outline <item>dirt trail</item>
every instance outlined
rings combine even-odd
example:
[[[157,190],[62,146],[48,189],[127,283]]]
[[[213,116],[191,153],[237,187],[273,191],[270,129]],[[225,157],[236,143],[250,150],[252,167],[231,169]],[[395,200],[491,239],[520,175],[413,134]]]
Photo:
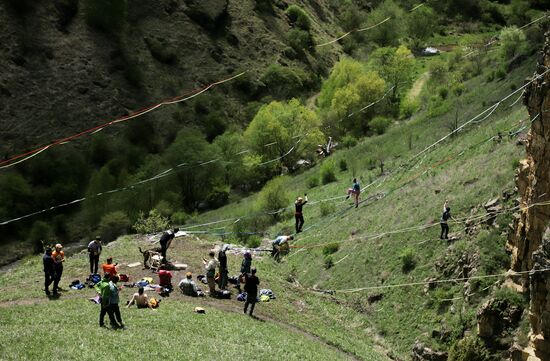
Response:
[[[415,82],[409,92],[407,96],[408,99],[412,100],[418,97],[419,96],[422,89],[429,78],[431,74],[427,71],[421,75],[420,76]]]

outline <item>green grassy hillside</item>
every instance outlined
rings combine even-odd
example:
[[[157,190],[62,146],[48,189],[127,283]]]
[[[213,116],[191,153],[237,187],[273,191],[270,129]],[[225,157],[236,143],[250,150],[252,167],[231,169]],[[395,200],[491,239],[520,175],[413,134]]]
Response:
[[[462,283],[443,284],[426,292],[422,286],[371,289],[350,293],[321,294],[312,289],[338,290],[390,285],[456,277],[460,259],[473,259],[471,275],[500,273],[507,268],[504,251],[505,229],[511,215],[505,213],[497,218],[497,227],[480,225],[480,229],[466,236],[461,223],[451,223],[451,232],[461,232],[460,240],[450,243],[439,239],[438,217],[444,200],[449,198],[455,218],[485,214],[479,205],[513,188],[514,168],[524,152],[514,137],[485,141],[500,132],[504,134],[528,125],[527,113],[520,104],[510,106],[516,97],[503,104],[487,119],[474,123],[411,162],[413,156],[448,133],[450,124],[457,114],[463,123],[518,88],[532,71],[533,62],[529,61],[500,81],[488,81],[481,75],[466,83],[462,97],[450,99],[450,112],[432,118],[424,108],[409,120],[393,125],[386,134],[362,140],[356,147],[339,150],[320,164],[294,177],[283,177],[284,188],[292,197],[308,192],[311,204],[305,206],[305,231],[297,236],[292,252],[279,263],[266,256],[254,258],[263,286],[273,290],[278,299],[257,306],[258,321],[239,314],[242,304],[234,300],[227,301],[204,299],[191,300],[175,293],[164,300],[158,312],[122,309],[129,329],[116,332],[97,328],[98,308],[85,299],[94,295],[92,290],[63,292],[60,300],[47,300],[41,290],[41,259],[36,256],[25,259],[10,271],[0,275],[0,317],[5,335],[1,342],[3,359],[41,359],[47,354],[45,348],[58,344],[64,359],[90,358],[94,355],[108,355],[110,348],[120,353],[120,359],[129,359],[142,354],[142,347],[158,350],[168,359],[250,359],[267,352],[275,359],[328,359],[355,358],[367,360],[386,360],[388,356],[406,360],[416,339],[437,348],[447,349],[468,330],[475,329],[475,310],[489,293],[496,278],[483,282],[471,282],[466,291]],[[221,239],[211,233],[176,240],[171,257],[189,264],[189,269],[196,274],[202,271],[200,260],[215,243],[238,241],[230,234]],[[105,248],[104,255],[112,255],[135,280],[149,272],[127,268],[126,264],[142,260],[136,247],[150,244],[144,237],[126,236]],[[258,196],[253,196],[193,219],[197,224],[249,215]],[[336,168],[344,159],[348,170],[336,172],[337,181],[309,188],[309,178],[318,177],[324,162],[335,162]],[[68,258],[63,285],[86,274],[88,256],[83,252]],[[354,176],[359,178],[363,186],[372,183],[362,194],[363,203],[356,209],[342,198],[316,202],[344,195]],[[294,230],[290,212],[285,212],[283,220],[266,230],[271,237]],[[233,230],[233,221],[192,229],[209,233]],[[240,255],[230,255],[230,274],[238,273]],[[207,308],[207,315],[192,314],[192,308],[197,305]],[[331,254],[326,243],[338,243],[337,251]],[[124,289],[122,299],[129,298],[133,290]],[[383,175],[377,165],[381,159],[385,163]],[[391,230],[400,232],[379,237],[373,237]],[[96,349],[103,339],[108,347]],[[21,335],[33,342],[23,344]],[[176,272],[177,282],[185,272]],[[369,197],[380,194],[380,200]],[[425,89],[419,96],[428,96]]]
[[[296,249],[280,264],[266,264],[269,270],[284,279],[292,276],[304,289],[313,288],[334,290],[425,281],[430,278],[444,278],[441,268],[455,268],[463,257],[475,258],[473,274],[498,273],[507,269],[508,258],[505,253],[506,226],[511,219],[510,213],[497,217],[497,228],[481,225],[482,230],[466,236],[463,223],[451,223],[451,232],[461,232],[460,241],[450,243],[439,239],[439,218],[444,200],[449,198],[454,216],[463,220],[469,216],[482,216],[486,213],[480,205],[514,188],[513,183],[515,168],[524,151],[508,133],[529,125],[527,111],[519,104],[512,105],[517,96],[500,105],[490,117],[467,127],[455,136],[446,140],[411,163],[407,160],[449,132],[449,125],[457,109],[461,124],[487,108],[520,86],[533,67],[531,61],[502,81],[488,83],[481,77],[475,78],[466,84],[467,89],[460,102],[455,100],[450,113],[431,119],[421,112],[408,122],[394,127],[386,134],[366,140],[353,148],[339,151],[325,162],[346,160],[349,169],[337,173],[337,182],[308,189],[308,179],[319,176],[319,167],[314,168],[299,176],[285,179],[285,188],[295,197],[307,191],[311,204],[304,207],[307,231],[297,236]],[[376,338],[400,357],[407,356],[416,339],[446,350],[465,330],[475,328],[475,312],[479,304],[491,291],[490,285],[499,278],[494,278],[463,291],[463,283],[449,284],[426,293],[423,285],[379,290],[372,289],[350,294],[337,293],[333,296],[318,296],[326,301],[344,304],[357,323],[361,337]],[[374,182],[362,195],[363,200],[377,194],[385,195],[381,200],[368,200],[355,210],[351,202],[340,199],[313,204],[316,201],[344,195],[356,175],[364,185]],[[245,199],[238,204],[219,209],[200,220],[207,221],[245,215],[255,199]],[[272,227],[267,232],[272,236],[293,231],[293,218],[289,215],[287,220]],[[322,246],[336,242],[339,246],[336,253],[326,256]],[[406,231],[379,237],[373,237],[382,233],[423,226],[427,229]],[[440,341],[431,337],[433,330],[449,335]],[[405,259],[413,259],[411,270],[403,271]],[[376,164],[384,160],[386,173],[382,176]],[[505,135],[502,141],[487,140],[500,132]],[[381,294],[380,302],[370,303],[368,297]],[[435,265],[438,261],[444,265],[438,269]],[[465,302],[464,294],[472,292]],[[452,270],[446,276],[456,276]],[[404,170],[397,167],[406,163]]]

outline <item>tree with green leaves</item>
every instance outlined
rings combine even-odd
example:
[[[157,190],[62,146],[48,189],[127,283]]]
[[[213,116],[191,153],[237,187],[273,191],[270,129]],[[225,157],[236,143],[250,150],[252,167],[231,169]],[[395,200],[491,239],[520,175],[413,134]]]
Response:
[[[224,174],[221,164],[221,156],[217,147],[209,143],[205,140],[203,134],[198,130],[193,128],[180,130],[175,140],[166,150],[163,156],[165,164],[172,167],[176,167],[184,162],[186,164],[179,167],[175,176],[177,180],[177,185],[182,196],[183,206],[186,210],[193,210],[197,209],[200,203],[204,201],[216,186],[222,183]]]
[[[380,48],[375,51],[372,55],[374,66],[379,72],[382,77],[389,85],[394,87],[392,92],[391,99],[393,103],[397,103],[402,93],[410,84],[414,75],[414,70],[415,60],[410,50],[402,45],[397,48],[390,47]]]
[[[500,41],[500,46],[499,51],[502,62],[506,63],[512,60],[516,57],[521,55],[525,53],[527,46],[525,42],[526,37],[522,30],[518,29],[518,28],[514,26],[512,27],[504,28],[500,33],[499,37]]]
[[[392,0],[385,0],[372,11],[367,17],[368,21],[364,26],[367,27],[376,25],[382,23],[368,31],[368,39],[379,46],[397,46],[404,35],[405,30],[404,26],[405,24],[402,20],[405,16],[405,11]],[[388,18],[394,19],[383,23],[382,22]]]
[[[335,93],[331,103],[328,119],[332,126],[341,129],[344,134],[350,131],[357,136],[364,135],[368,129],[368,123],[372,116],[375,112],[371,108],[366,112],[358,112],[358,110],[382,97],[386,87],[386,83],[375,71],[368,71],[357,78],[346,86],[338,89]],[[353,117],[348,117],[347,114],[355,113]]]
[[[283,157],[278,161],[266,165],[267,169],[276,170],[278,166],[284,166],[291,169],[295,166],[297,160],[302,157],[311,158],[315,151],[316,145],[325,141],[324,136],[319,128],[321,123],[316,114],[304,106],[296,98],[286,102],[274,101],[262,107],[249,125],[244,134],[245,140],[253,152],[261,156],[263,162],[280,157]]]
[[[328,109],[332,106],[332,101],[336,92],[340,89],[348,85],[365,73],[365,67],[358,61],[348,57],[344,57],[335,64],[329,77],[323,84],[319,95],[316,101],[320,109]]]
[[[437,15],[429,5],[425,5],[408,14],[406,18],[406,22],[407,34],[410,39],[410,42],[413,48],[419,48],[425,46],[424,42],[432,35],[435,29],[435,25],[437,24]]]

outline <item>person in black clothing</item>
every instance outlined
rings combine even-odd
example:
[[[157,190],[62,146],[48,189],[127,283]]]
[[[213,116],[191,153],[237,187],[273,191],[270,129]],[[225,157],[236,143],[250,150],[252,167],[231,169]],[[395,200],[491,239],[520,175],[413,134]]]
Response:
[[[88,244],[88,248],[90,268],[90,274],[97,274],[98,272],[98,268],[100,255],[102,250],[101,238],[98,234],[98,236]]]
[[[160,239],[161,251],[162,259],[162,263],[165,264],[167,263],[167,257],[166,253],[168,248],[170,247],[171,243],[175,236],[175,235],[179,230],[180,229],[176,228],[172,231],[168,231],[163,233]]]
[[[295,227],[296,229],[296,233],[298,233],[302,232],[302,228],[304,223],[304,220],[302,210],[303,205],[304,205],[308,202],[307,193],[306,195],[305,193],[304,198],[300,197],[297,198],[295,202],[295,217],[296,223]]]
[[[46,295],[50,295],[49,287],[53,281],[55,276],[54,262],[52,256],[52,249],[50,248],[46,248],[45,253],[43,256],[43,261],[45,281],[45,291]]]
[[[249,305],[251,305],[249,314],[251,317],[256,303],[257,302],[258,286],[260,284],[260,280],[256,275],[256,268],[252,268],[251,273],[246,275],[246,277],[244,289],[247,294],[246,300],[244,306],[244,313],[246,314]]]
[[[219,268],[219,287],[221,290],[225,290],[228,282],[228,274],[227,257],[226,252],[228,248],[229,248],[227,244],[224,244],[220,250],[218,254]]]
[[[448,206],[448,200],[446,200],[443,207],[443,213],[440,220],[441,230],[440,240],[441,239],[448,239],[449,226],[448,225],[448,220],[453,218],[452,217],[450,211],[451,210]]]

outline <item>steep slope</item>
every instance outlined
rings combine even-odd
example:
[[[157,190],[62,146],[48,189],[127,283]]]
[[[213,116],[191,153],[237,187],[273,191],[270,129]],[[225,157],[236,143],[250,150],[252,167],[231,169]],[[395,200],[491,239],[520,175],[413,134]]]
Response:
[[[302,59],[291,59],[282,52],[288,48],[285,36],[290,26],[283,10],[290,4],[282,1],[261,9],[254,0],[236,1],[221,0],[205,2],[177,0],[167,0],[151,2],[128,1],[127,16],[122,29],[105,33],[90,27],[85,19],[87,1],[80,1],[22,2],[17,6],[11,0],[0,1],[0,22],[2,29],[0,36],[0,66],[3,70],[0,76],[0,118],[2,122],[0,152],[2,158],[19,153],[34,146],[65,137],[150,105],[165,98],[176,96],[243,70],[248,70],[251,81],[256,82],[270,64],[292,65],[318,70],[327,68],[335,59],[335,53],[325,52],[322,58],[316,59],[311,53]],[[326,32],[336,32],[334,13],[324,1],[294,1],[308,11],[313,20],[312,30],[315,36],[326,36]],[[150,122],[162,138],[179,127],[172,116],[179,108],[171,107],[159,110],[136,122],[141,123]],[[236,122],[246,123],[251,119],[240,119],[242,94],[233,88],[217,89],[225,98],[224,116]],[[183,105],[183,118],[179,122],[194,124],[193,111]],[[120,127],[111,131],[119,132]]]
[[[460,99],[453,99],[452,112],[433,118],[420,111],[412,121],[393,127],[384,135],[367,139],[351,149],[341,149],[322,163],[333,163],[335,170],[343,163],[347,166],[335,171],[337,181],[320,186],[311,185],[310,179],[322,177],[318,166],[284,182],[290,198],[307,192],[311,202],[304,207],[305,231],[296,237],[295,248],[281,264],[263,263],[261,269],[301,286],[301,293],[284,292],[294,303],[314,289],[337,291],[332,295],[312,292],[321,299],[342,307],[339,316],[319,311],[336,324],[345,324],[356,337],[371,339],[390,351],[390,355],[398,359],[407,359],[416,340],[436,350],[446,351],[469,330],[475,330],[477,309],[502,282],[510,261],[505,251],[507,228],[514,205],[513,178],[515,165],[524,153],[517,138],[529,124],[529,116],[519,103],[509,108],[517,96],[504,103],[488,117],[474,122],[453,137],[449,137],[412,161],[407,161],[448,133],[457,109],[462,124],[471,119],[522,85],[526,76],[532,72],[534,61],[529,61],[508,75],[505,81],[487,82],[481,75],[465,83],[466,90]],[[239,230],[231,224],[235,217],[254,217],[256,196],[203,215],[197,223],[231,219],[227,222],[192,229],[215,234]],[[450,199],[453,214],[458,220],[451,223],[452,242],[439,240],[439,218],[444,199]],[[365,189],[361,196],[363,201],[357,210],[342,198],[356,176]],[[268,229],[266,237],[292,233],[294,224],[290,206],[283,221]],[[491,215],[484,206],[494,199],[499,204],[497,214]],[[469,282],[447,280],[474,276]],[[385,164],[382,174],[379,166],[381,161]],[[221,236],[224,241],[232,234]]]

